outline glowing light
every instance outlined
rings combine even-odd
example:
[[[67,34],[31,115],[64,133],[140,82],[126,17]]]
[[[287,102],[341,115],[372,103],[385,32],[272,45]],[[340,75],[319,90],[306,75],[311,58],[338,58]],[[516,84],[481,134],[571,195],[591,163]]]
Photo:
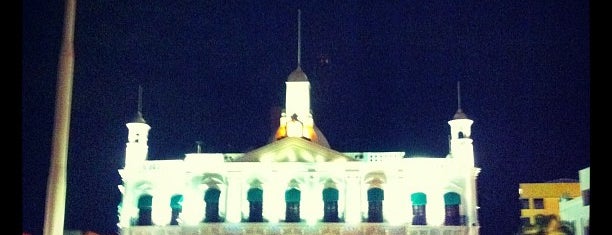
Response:
[[[280,139],[284,137],[287,137],[286,124],[286,120],[285,122],[284,118],[281,118],[281,124],[277,130],[277,132],[275,134],[275,138],[276,140]]]

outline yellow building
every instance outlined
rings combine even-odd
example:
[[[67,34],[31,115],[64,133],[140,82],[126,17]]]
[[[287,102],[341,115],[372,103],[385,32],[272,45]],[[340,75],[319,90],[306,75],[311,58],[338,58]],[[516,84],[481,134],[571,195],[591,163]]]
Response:
[[[535,216],[539,214],[546,215],[556,215],[558,219],[560,216],[559,204],[561,199],[571,199],[581,196],[580,183],[576,180],[559,179],[559,180],[543,183],[523,183],[519,184],[519,198],[521,202],[521,219],[524,225],[529,224],[535,224]]]

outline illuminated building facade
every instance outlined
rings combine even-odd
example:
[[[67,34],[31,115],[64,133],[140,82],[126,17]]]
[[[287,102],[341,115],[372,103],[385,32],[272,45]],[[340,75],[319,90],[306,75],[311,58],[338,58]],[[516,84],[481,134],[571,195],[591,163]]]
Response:
[[[579,180],[580,184],[581,196],[574,198],[566,200],[561,200],[559,203],[559,208],[560,218],[562,221],[566,221],[573,225],[574,235],[588,235],[590,227],[590,166],[579,171]]]
[[[553,215],[557,218],[560,218],[559,202],[563,199],[569,199],[581,196],[580,183],[567,181],[576,181],[574,180],[561,179],[559,180],[543,183],[523,183],[519,184],[519,199],[521,202],[521,218],[523,225],[536,224],[536,215]]]
[[[448,123],[450,127],[450,152],[445,157],[411,157],[402,152],[339,152],[331,148],[322,132],[315,124],[310,107],[310,83],[300,64],[298,38],[298,67],[287,77],[285,106],[279,120],[279,127],[268,144],[244,153],[202,153],[199,148],[195,153],[186,153],[184,159],[168,160],[147,160],[148,148],[147,140],[150,127],[143,118],[140,108],[134,121],[127,123],[128,135],[124,168],[119,170],[123,182],[119,187],[123,199],[118,207],[119,225],[122,234],[390,234],[479,234],[477,191],[477,177],[480,171],[475,165],[471,129],[473,121],[464,114],[460,106],[452,119]]]

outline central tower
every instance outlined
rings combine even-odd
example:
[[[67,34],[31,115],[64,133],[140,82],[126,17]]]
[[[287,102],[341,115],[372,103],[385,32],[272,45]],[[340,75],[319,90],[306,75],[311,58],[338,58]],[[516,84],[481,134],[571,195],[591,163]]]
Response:
[[[304,138],[326,147],[330,147],[326,139],[314,124],[313,117],[310,105],[310,83],[307,76],[303,71],[301,67],[301,12],[298,8],[298,19],[297,62],[297,68],[287,77],[286,86],[285,107],[281,114],[279,127],[275,134],[274,139],[277,140],[287,137],[297,137]]]

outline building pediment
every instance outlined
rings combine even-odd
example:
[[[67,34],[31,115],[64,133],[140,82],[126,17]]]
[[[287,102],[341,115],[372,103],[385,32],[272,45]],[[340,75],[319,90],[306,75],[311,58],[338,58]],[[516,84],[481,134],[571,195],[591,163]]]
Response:
[[[233,160],[237,162],[303,162],[307,163],[316,162],[327,162],[350,161],[356,161],[356,160],[339,152],[302,138],[294,137],[286,137],[246,153],[240,158]]]

